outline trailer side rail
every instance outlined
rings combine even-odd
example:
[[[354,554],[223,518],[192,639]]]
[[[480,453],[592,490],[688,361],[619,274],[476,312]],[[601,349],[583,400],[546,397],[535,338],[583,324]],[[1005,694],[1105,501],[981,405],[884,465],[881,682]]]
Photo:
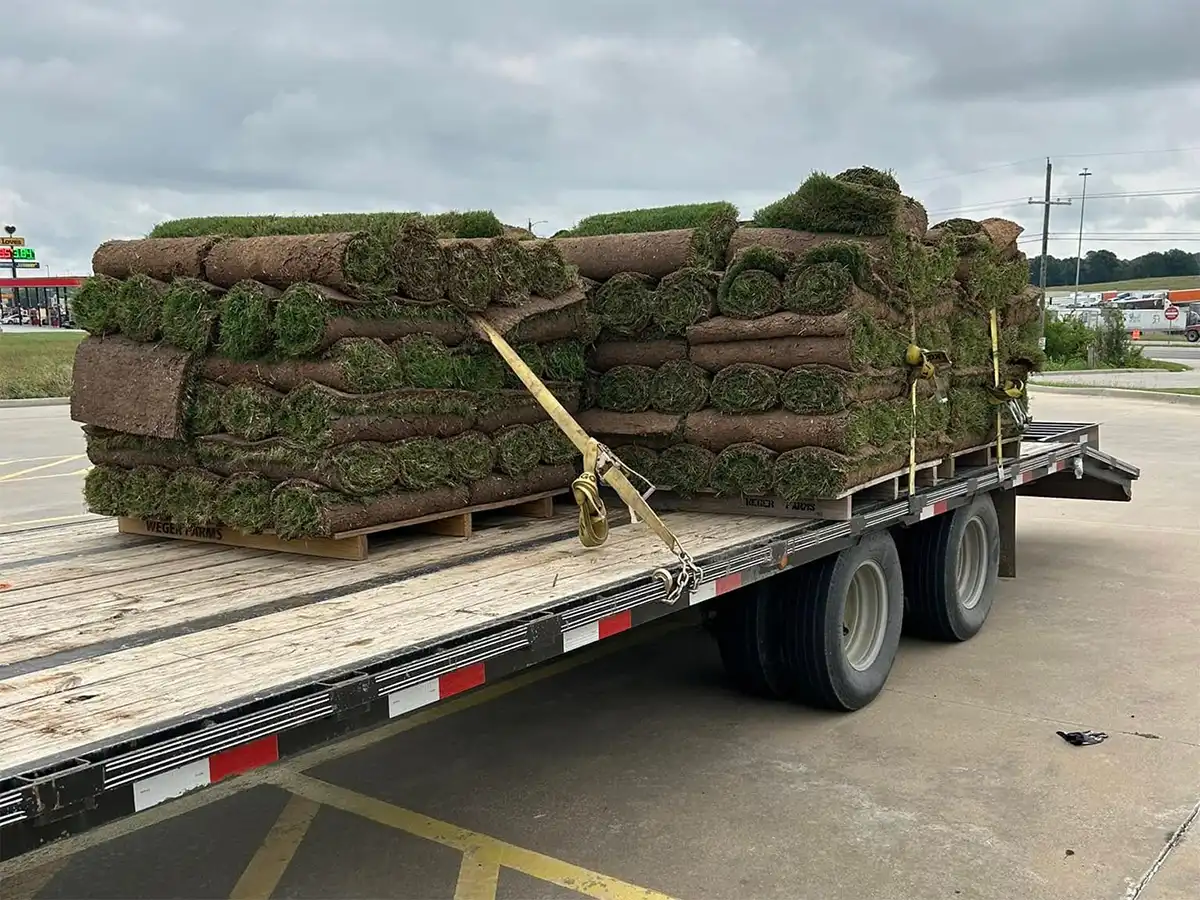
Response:
[[[1085,496],[1090,499],[1127,500],[1138,469],[1099,451],[1095,424],[1045,423],[1017,457],[998,467],[965,470],[953,478],[895,502],[856,502],[851,520],[782,522],[772,533],[696,559],[703,573],[699,588],[670,605],[664,602],[664,586],[649,575],[610,584],[601,592],[566,598],[540,609],[415,648],[359,668],[329,672],[317,680],[200,711],[184,722],[100,748],[81,748],[78,757],[44,760],[37,770],[11,773],[0,781],[0,861],[22,854],[49,840],[88,829],[365,728],[378,725],[630,629],[715,598],[851,546],[863,533],[922,521],[969,503],[981,492],[1032,493],[1040,481],[1048,485],[1097,484],[1108,486]],[[1010,500],[1006,527],[1009,556],[1015,523]],[[1038,496],[1084,496],[1061,488]],[[1016,570],[1003,562],[1003,545],[1001,575],[1012,575]]]

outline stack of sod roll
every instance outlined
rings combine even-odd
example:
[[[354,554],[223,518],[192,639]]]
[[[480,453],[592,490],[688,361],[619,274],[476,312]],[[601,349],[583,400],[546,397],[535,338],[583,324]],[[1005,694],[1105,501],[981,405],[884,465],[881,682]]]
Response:
[[[925,213],[886,173],[858,168],[833,177],[814,174],[794,193],[759,211],[752,224],[732,231],[718,265],[705,265],[694,254],[684,259],[690,233],[678,231],[610,236],[627,247],[618,266],[599,267],[580,259],[580,272],[600,281],[590,292],[589,307],[601,332],[589,355],[593,407],[581,414],[581,424],[659,488],[686,494],[777,496],[790,501],[836,497],[880,475],[904,468],[914,447],[919,462],[993,439],[999,410],[1002,428],[1012,428],[1011,416],[995,403],[989,311],[999,310],[998,355],[1002,377],[1022,378],[1039,363],[1036,296],[1027,291],[1027,269],[1015,243],[1020,227],[996,220],[980,224],[958,219],[928,231]],[[936,380],[919,380],[914,397],[904,356],[910,344],[949,355]],[[629,213],[605,217],[619,224],[635,217]]]
[[[501,333],[586,430],[659,488],[685,495],[777,496],[789,501],[829,499],[910,463],[985,443],[1017,430],[996,381],[1020,381],[1040,364],[1037,305],[1013,222],[954,219],[929,229],[926,214],[886,172],[861,167],[833,176],[815,174],[745,224],[727,202],[596,215],[546,241],[503,226],[489,213],[179,220],[161,225],[149,239],[107,242],[94,253],[94,271],[74,301],[75,319],[91,333],[77,355],[71,414],[84,424],[92,463],[84,491],[92,511],[299,538],[327,536],[564,488],[578,471],[578,454],[468,319],[478,315]],[[906,358],[913,344],[938,361],[934,379],[914,379]]]
[[[230,237],[229,219],[219,223],[226,236],[188,235],[213,228],[213,222],[169,223],[177,236],[104,243],[93,256],[94,271],[73,303],[76,319],[90,334],[76,355],[71,415],[85,426],[92,468],[85,482],[86,503],[96,513],[151,518],[188,526],[226,525],[250,533],[272,531],[285,538],[319,537],[563,488],[575,477],[575,451],[489,346],[476,338],[465,315],[476,312],[504,334],[569,409],[577,411],[588,335],[583,285],[553,244],[494,237],[444,238],[435,220],[409,216],[362,222],[360,231],[305,233],[331,223],[282,219],[250,220],[253,237]],[[461,214],[470,226],[494,216]]]

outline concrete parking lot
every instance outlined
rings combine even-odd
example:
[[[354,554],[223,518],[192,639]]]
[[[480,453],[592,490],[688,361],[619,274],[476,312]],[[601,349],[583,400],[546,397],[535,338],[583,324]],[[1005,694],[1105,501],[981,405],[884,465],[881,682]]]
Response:
[[[1196,900],[1200,892],[1200,608],[1196,600],[1199,472],[1192,462],[1200,408],[1056,394],[1033,397],[1033,413],[1043,419],[1102,421],[1103,448],[1143,467],[1131,505],[1024,499],[1019,506],[1018,579],[1004,582],[985,632],[966,645],[944,646],[906,640],[885,693],[859,714],[839,716],[741,697],[726,686],[714,648],[701,630],[687,625],[611,639],[604,646],[386,727],[217,786],[0,866],[0,897],[13,898],[295,897],[496,898],[682,898],[870,900],[925,898]],[[62,408],[25,419],[0,410],[0,477],[47,455],[83,453]],[[46,518],[78,502],[78,476],[26,482],[33,473],[0,481],[0,507],[7,514],[17,485],[40,484],[20,501],[20,518]],[[1104,730],[1111,738],[1096,746],[1072,748],[1055,731]]]

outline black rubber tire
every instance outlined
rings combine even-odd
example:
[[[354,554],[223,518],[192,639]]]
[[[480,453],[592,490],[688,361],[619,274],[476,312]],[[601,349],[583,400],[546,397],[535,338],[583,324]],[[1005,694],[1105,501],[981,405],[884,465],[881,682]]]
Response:
[[[1200,330],[1194,330],[1185,332],[1186,341],[1196,343],[1194,342],[1200,341]]]
[[[855,711],[867,705],[880,694],[891,670],[899,645],[904,615],[903,579],[899,554],[892,537],[886,531],[867,536],[853,546],[837,554],[804,566],[792,575],[784,577],[792,595],[781,605],[783,622],[782,652],[790,698],[805,704],[840,711]],[[843,623],[847,595],[855,572],[868,560],[877,563],[882,571],[889,600],[882,645],[873,663],[863,671],[856,670],[847,662],[843,642]]]
[[[932,640],[959,642],[969,640],[982,629],[993,605],[998,578],[1000,547],[1000,528],[994,502],[988,493],[950,513],[943,514],[909,529],[902,556],[906,599],[906,630],[909,634]],[[987,570],[981,596],[974,608],[965,608],[959,595],[956,576],[958,556],[968,523],[977,518],[984,530],[987,553]]]
[[[786,697],[786,683],[780,651],[779,632],[781,621],[781,604],[777,593],[781,576],[776,576],[742,589],[722,602],[712,623],[723,665],[730,680],[741,691],[755,696],[777,699]]]

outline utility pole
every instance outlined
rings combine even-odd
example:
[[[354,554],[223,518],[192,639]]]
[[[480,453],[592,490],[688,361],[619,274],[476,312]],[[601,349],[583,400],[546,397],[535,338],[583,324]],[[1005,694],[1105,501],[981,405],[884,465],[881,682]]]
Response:
[[[1041,327],[1040,348],[1045,349],[1046,294],[1048,241],[1051,207],[1057,205],[1071,205],[1071,199],[1051,200],[1052,178],[1052,160],[1047,156],[1046,165],[1044,199],[1039,201],[1032,198],[1028,199],[1029,204],[1044,206],[1039,280],[1040,296],[1040,311]]]
[[[1078,293],[1079,289],[1082,257],[1082,241],[1084,221],[1084,215],[1086,200],[1086,192],[1087,178],[1092,174],[1086,167],[1079,173],[1083,181],[1083,185],[1081,199],[1081,206],[1077,255],[1077,264],[1075,282],[1075,294],[1074,299],[1077,304],[1078,301]]]

